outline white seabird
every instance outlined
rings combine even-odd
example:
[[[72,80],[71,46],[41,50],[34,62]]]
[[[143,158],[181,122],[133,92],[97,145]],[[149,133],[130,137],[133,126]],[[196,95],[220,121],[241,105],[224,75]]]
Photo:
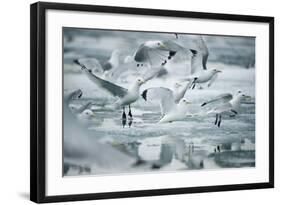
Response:
[[[79,59],[79,62],[86,66],[87,68],[92,70],[92,72],[97,73],[102,73],[106,76],[109,76],[113,70],[114,71],[120,64],[120,52],[117,48],[116,50],[113,50],[109,59],[110,60],[102,61],[95,58],[83,58]]]
[[[140,45],[135,52],[133,56],[135,61],[139,64],[137,65],[140,66],[145,63],[150,65],[151,66],[159,66],[164,65],[168,62],[166,61],[169,60],[175,55],[177,51],[174,50],[167,45],[167,43],[168,42],[155,40],[156,41],[147,41]]]
[[[202,70],[198,72],[193,75],[187,77],[181,80],[182,82],[187,81],[191,82],[191,84],[190,88],[194,89],[196,85],[197,84],[201,84],[209,82],[208,83],[207,87],[208,86],[209,88],[216,79],[218,75],[218,73],[222,72],[222,71],[215,69],[211,69],[213,70]]]
[[[143,79],[148,80],[156,76],[157,76],[165,71],[165,67],[164,69],[165,64],[175,56],[178,50],[182,49],[182,47],[178,45],[178,44],[174,42],[169,40],[168,41],[152,40],[154,41],[147,41],[143,43],[138,47],[133,56],[134,61],[137,63],[137,67],[143,67],[143,65],[146,69],[144,73],[145,73]]]
[[[192,89],[194,89],[196,84],[208,83],[209,88],[216,79],[218,77],[218,73],[223,71],[221,71],[217,69],[207,69],[207,61],[209,54],[208,48],[207,47],[204,41],[202,36],[199,36],[196,43],[197,47],[196,49],[188,49],[190,50],[192,54],[191,61],[191,75],[186,78],[182,79],[185,80],[192,81],[193,83],[191,86]]]
[[[205,102],[201,105],[202,107],[207,105],[209,104],[216,105],[216,107],[210,110],[207,114],[212,114],[212,113],[216,114],[216,118],[215,123],[218,127],[220,127],[222,119],[222,115],[224,114],[233,117],[237,115],[241,104],[241,101],[246,98],[248,98],[251,96],[246,96],[245,94],[240,91],[238,91],[234,96],[231,94],[230,93],[222,94],[210,100]]]
[[[192,104],[186,100],[188,99],[183,98],[177,103],[176,104],[175,97],[173,91],[167,88],[160,87],[156,87],[154,88],[150,88],[146,90],[142,93],[142,97],[147,101],[147,100],[156,101],[160,104],[161,113],[162,117],[158,123],[164,123],[184,120],[187,116],[188,108],[188,104]]]
[[[137,78],[135,82],[131,87],[131,88],[127,89],[113,83],[100,78],[91,72],[91,70],[87,69],[85,65],[82,64],[77,60],[74,62],[81,66],[81,69],[84,74],[93,82],[101,88],[105,90],[115,97],[118,97],[118,99],[114,104],[114,108],[122,107],[123,108],[123,112],[122,116],[124,117],[126,116],[125,111],[125,106],[129,106],[129,113],[131,113],[130,105],[139,99],[139,92],[141,85],[146,82],[141,78]]]

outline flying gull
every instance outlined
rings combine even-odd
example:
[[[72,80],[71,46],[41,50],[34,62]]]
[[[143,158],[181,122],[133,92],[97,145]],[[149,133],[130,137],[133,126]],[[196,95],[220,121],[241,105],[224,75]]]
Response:
[[[146,69],[144,79],[147,80],[157,76],[163,72],[165,64],[175,56],[177,52],[178,51],[182,49],[182,47],[176,43],[170,40],[163,41],[157,40],[153,40],[151,41],[147,41],[138,46],[138,47],[133,56],[133,60],[137,62],[137,66],[140,67],[145,66]]]
[[[120,52],[117,48],[116,50],[113,50],[109,59],[109,60],[102,61],[95,58],[83,58],[79,59],[79,62],[86,66],[88,68],[92,70],[92,72],[97,73],[104,73],[108,76],[109,76],[111,72],[115,70],[120,64]]]
[[[170,40],[162,41],[157,40],[147,41],[139,45],[136,50],[132,56],[126,56],[123,63],[113,69],[104,72],[104,78],[110,79],[114,78],[118,78],[122,73],[132,66],[127,65],[131,65],[143,68],[142,69],[138,69],[138,73],[142,75],[145,81],[149,80],[157,76],[160,76],[167,73],[164,66],[170,60],[171,60],[182,47],[176,43]]]
[[[91,70],[87,69],[86,66],[81,63],[77,60],[74,62],[81,66],[81,69],[84,74],[92,81],[101,88],[105,90],[111,94],[111,95],[119,98],[114,104],[115,108],[119,107],[123,107],[123,112],[122,116],[124,117],[126,116],[125,109],[126,106],[129,106],[129,113],[131,113],[131,110],[130,105],[139,99],[139,92],[141,85],[146,82],[141,78],[137,78],[135,82],[132,86],[131,88],[127,89],[113,83],[100,78],[91,72]]]
[[[231,93],[222,94],[210,100],[205,102],[201,105],[202,107],[210,104],[215,106],[215,108],[208,111],[208,114],[212,113],[216,114],[216,118],[215,123],[218,127],[220,127],[222,119],[222,116],[223,114],[228,115],[232,117],[236,116],[238,113],[239,107],[240,109],[241,102],[243,99],[250,98],[250,96],[246,96],[243,92],[239,91],[233,96]]]
[[[190,88],[194,89],[196,85],[196,84],[200,84],[199,85],[204,83],[208,83],[207,87],[208,86],[209,88],[216,79],[218,75],[218,73],[222,72],[222,71],[215,69],[211,69],[213,70],[202,70],[196,73],[195,74],[182,79],[180,80],[183,82],[187,81],[191,82],[190,87]]]
[[[208,83],[207,87],[210,87],[216,79],[218,77],[218,73],[223,72],[217,69],[207,69],[207,61],[209,54],[208,48],[207,47],[204,41],[202,36],[199,36],[196,42],[196,49],[190,49],[191,53],[192,53],[191,62],[191,75],[184,79],[190,81],[192,81],[193,82],[191,86],[192,89],[194,89],[196,84]]]
[[[167,88],[161,87],[156,87],[154,88],[150,88],[146,90],[142,93],[142,97],[147,101],[147,100],[156,102],[157,101],[160,105],[160,106],[162,117],[158,123],[164,123],[176,121],[180,121],[185,119],[187,115],[189,102],[184,98],[182,98],[177,104],[175,101],[175,97],[173,91]]]

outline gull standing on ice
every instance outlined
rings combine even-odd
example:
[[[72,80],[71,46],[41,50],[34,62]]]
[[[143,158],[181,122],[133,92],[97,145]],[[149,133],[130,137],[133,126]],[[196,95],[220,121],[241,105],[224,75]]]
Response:
[[[238,114],[238,111],[240,107],[242,99],[250,98],[250,96],[246,96],[245,94],[240,91],[239,91],[233,96],[234,95],[228,93],[219,95],[220,96],[215,97],[215,98],[205,102],[201,105],[202,107],[208,105],[208,104],[216,106],[215,108],[208,111],[208,115],[209,114],[213,113],[216,114],[215,126],[216,124],[219,128],[220,127],[222,119],[222,115],[224,114],[233,117]]]
[[[81,69],[84,74],[92,81],[97,85],[103,89],[107,91],[112,95],[119,98],[114,104],[115,108],[119,107],[123,107],[123,111],[122,118],[125,118],[126,116],[125,110],[125,106],[129,106],[129,115],[133,115],[132,114],[130,106],[131,104],[138,100],[139,96],[139,92],[141,85],[146,82],[141,78],[137,78],[135,82],[132,86],[131,88],[127,89],[108,81],[102,79],[95,75],[82,64],[77,60],[74,62],[81,66]]]
[[[210,87],[214,81],[215,81],[218,76],[218,73],[222,72],[222,71],[215,69],[207,69],[207,61],[209,54],[208,48],[207,47],[204,41],[202,36],[199,36],[196,42],[197,49],[190,49],[190,50],[192,54],[191,61],[191,75],[186,78],[183,79],[183,82],[187,80],[192,82],[191,88],[194,89],[196,84],[208,83],[208,87]]]
[[[146,90],[142,93],[142,97],[147,101],[147,100],[157,102],[161,105],[160,106],[162,117],[158,123],[165,123],[184,120],[187,116],[188,108],[188,104],[192,104],[186,100],[188,99],[182,98],[177,104],[175,101],[175,97],[172,90],[171,90],[167,88],[160,87],[156,87],[154,88],[150,88]]]

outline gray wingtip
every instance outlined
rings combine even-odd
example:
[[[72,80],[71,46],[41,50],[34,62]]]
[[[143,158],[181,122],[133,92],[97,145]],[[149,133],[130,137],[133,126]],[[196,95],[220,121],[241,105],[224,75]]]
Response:
[[[147,91],[149,90],[144,90],[142,94],[141,95],[146,102],[147,100]]]

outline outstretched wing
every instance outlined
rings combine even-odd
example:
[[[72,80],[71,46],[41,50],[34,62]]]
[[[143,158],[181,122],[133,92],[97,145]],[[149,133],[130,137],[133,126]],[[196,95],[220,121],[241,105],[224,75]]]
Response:
[[[203,36],[199,36],[197,40],[196,41],[196,49],[190,49],[191,53],[192,53],[191,62],[191,74],[193,74],[198,71],[202,69],[206,70],[207,69],[206,65],[209,54],[208,48],[207,47],[202,37]]]
[[[74,62],[81,66],[81,69],[84,74],[92,81],[97,85],[103,89],[107,91],[113,95],[114,96],[123,97],[127,94],[128,90],[122,87],[110,82],[100,78],[91,72],[91,70],[89,70],[82,64],[77,60]]]
[[[202,55],[199,51],[194,49],[190,49],[191,53],[192,53],[191,62],[191,69],[190,73],[191,75],[195,73],[201,69],[202,69]]]
[[[202,36],[198,36],[197,43],[197,47],[198,45],[199,50],[202,54],[202,61],[203,69],[205,70],[207,69],[206,64],[208,59],[209,53],[208,49]]]
[[[177,52],[181,51],[185,51],[185,48],[183,46],[176,42],[172,40],[167,40],[163,42],[164,44],[169,50]]]
[[[82,58],[78,60],[80,61],[79,62],[89,69],[93,72],[98,73],[103,73],[103,71],[104,71],[102,66],[100,62],[97,59],[93,58]]]
[[[226,103],[230,101],[231,99],[232,101],[233,96],[232,94],[226,93],[227,94],[223,94],[219,95],[216,97],[208,101],[204,102],[201,106],[204,106],[211,103],[218,103],[218,104],[222,103]]]
[[[145,99],[143,100],[149,101],[156,102],[160,104],[161,114],[164,115],[172,109],[173,109],[175,105],[174,100],[173,92],[170,89],[162,87],[153,87],[155,88],[150,88],[143,91],[142,96]]]
[[[168,61],[169,60],[173,58],[177,52],[177,51],[172,49],[168,47],[172,45],[169,41],[169,46],[164,44],[166,43],[168,44],[168,42],[164,42],[163,43],[167,49],[159,49],[150,47],[144,44],[141,44],[136,51],[134,55],[134,60],[137,62],[142,63],[146,63],[152,66],[161,66],[165,65]],[[173,46],[176,47],[176,45]]]
[[[83,93],[81,89],[78,89],[71,92],[68,92],[64,94],[64,99],[68,105],[72,100],[76,100],[80,98],[82,98],[80,97],[84,94]]]
[[[142,76],[145,81],[147,81],[155,77],[160,75],[162,71],[165,72],[166,72],[165,68],[162,66],[147,66],[143,71],[143,72]]]

